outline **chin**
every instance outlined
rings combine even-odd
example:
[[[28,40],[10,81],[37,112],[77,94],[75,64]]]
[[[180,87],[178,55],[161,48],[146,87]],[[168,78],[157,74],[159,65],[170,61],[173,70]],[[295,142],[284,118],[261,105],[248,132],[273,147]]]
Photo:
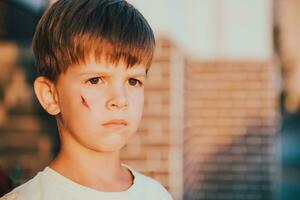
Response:
[[[102,146],[101,148],[97,148],[97,150],[100,152],[104,152],[102,153],[107,152],[114,152],[119,151],[126,145],[124,144],[125,145],[121,145],[107,146]]]
[[[99,150],[101,152],[112,152],[119,151],[127,144],[127,140],[111,140],[111,141],[104,143],[104,142],[98,145],[97,146],[97,150]]]
[[[92,147],[95,151],[104,152],[111,152],[120,151],[128,142],[128,140],[135,134],[131,131],[127,131],[129,130],[122,132],[106,132],[106,134],[104,134],[97,138],[94,138],[94,143]]]

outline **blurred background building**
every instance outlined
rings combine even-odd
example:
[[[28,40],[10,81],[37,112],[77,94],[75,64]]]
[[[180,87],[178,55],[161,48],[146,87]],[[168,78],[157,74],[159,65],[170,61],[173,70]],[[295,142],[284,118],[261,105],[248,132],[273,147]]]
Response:
[[[138,132],[125,148],[122,155],[123,161],[134,168],[159,180],[171,193],[176,200],[247,200],[300,199],[300,134],[300,114],[299,110],[300,98],[300,59],[298,55],[300,44],[299,12],[300,2],[296,0],[130,0],[145,16],[156,33],[157,47],[154,62],[150,71],[146,92],[145,107],[143,120]],[[0,6],[0,164],[16,185],[23,183],[46,166],[58,151],[59,145],[55,120],[45,113],[39,105],[33,93],[32,83],[36,74],[33,55],[30,44],[36,23],[48,5],[55,1],[37,0],[1,0]]]

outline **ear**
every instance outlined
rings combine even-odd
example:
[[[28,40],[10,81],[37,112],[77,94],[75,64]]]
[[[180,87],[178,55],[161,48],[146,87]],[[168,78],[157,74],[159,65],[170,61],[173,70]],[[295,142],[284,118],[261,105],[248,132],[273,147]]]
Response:
[[[58,96],[56,88],[54,83],[45,77],[41,76],[40,76],[34,80],[34,90],[37,97],[39,101],[42,106],[48,113],[52,115],[56,115],[60,113],[60,108],[58,102]]]

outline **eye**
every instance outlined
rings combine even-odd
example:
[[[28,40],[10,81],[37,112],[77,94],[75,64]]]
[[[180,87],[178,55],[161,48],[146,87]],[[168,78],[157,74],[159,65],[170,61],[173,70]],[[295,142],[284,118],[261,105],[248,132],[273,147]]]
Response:
[[[101,77],[95,77],[88,79],[87,83],[88,82],[92,84],[98,84],[100,79],[102,81]]]
[[[129,84],[132,86],[136,86],[138,84],[140,86],[142,86],[142,82],[140,80],[132,78],[131,78],[129,79],[128,80]]]

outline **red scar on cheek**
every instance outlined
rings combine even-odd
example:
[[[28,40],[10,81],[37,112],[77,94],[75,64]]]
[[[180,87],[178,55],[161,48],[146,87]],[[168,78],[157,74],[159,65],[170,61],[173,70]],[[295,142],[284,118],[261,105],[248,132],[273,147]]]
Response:
[[[89,107],[85,99],[81,96],[81,102],[85,107],[89,108]]]

